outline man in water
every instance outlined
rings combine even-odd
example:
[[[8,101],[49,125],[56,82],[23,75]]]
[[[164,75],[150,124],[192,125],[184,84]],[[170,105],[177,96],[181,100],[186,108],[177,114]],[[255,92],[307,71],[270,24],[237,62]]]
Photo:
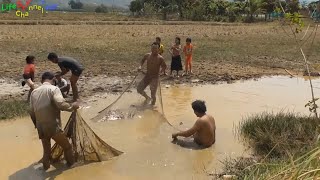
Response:
[[[51,62],[58,64],[59,68],[60,67],[62,72],[61,72],[60,76],[62,76],[66,74],[70,69],[72,73],[70,80],[71,86],[72,87],[73,99],[75,101],[79,98],[78,93],[77,82],[79,78],[79,77],[84,69],[84,67],[76,60],[72,58],[68,57],[58,57],[56,53],[49,53],[48,58]]]
[[[45,72],[42,76],[42,85],[36,89],[31,93],[30,106],[30,115],[33,122],[38,132],[39,138],[42,142],[43,150],[43,157],[42,161],[44,170],[50,169],[51,143],[51,138],[59,145],[63,148],[65,158],[68,166],[72,166],[74,162],[74,157],[72,147],[63,131],[61,126],[60,111],[73,111],[79,108],[79,105],[76,103],[70,104],[65,101],[59,88],[53,85],[54,78],[54,74],[50,72]]]
[[[204,101],[197,100],[192,103],[192,107],[196,116],[199,117],[195,123],[193,127],[188,130],[172,134],[172,139],[176,140],[178,136],[188,137],[193,135],[194,141],[196,143],[201,146],[208,147],[215,143],[215,129],[216,131],[215,121],[213,117],[209,115],[206,114],[206,106]]]
[[[159,44],[155,41],[151,46],[151,53],[147,53],[143,58],[140,67],[138,68],[139,72],[146,60],[147,62],[147,71],[144,77],[137,87],[137,92],[146,98],[146,103],[149,103],[152,98],[152,100],[151,104],[155,106],[156,98],[156,93],[158,86],[160,66],[162,68],[161,73],[165,73],[166,66],[167,67],[163,57],[159,54]],[[151,94],[151,98],[146,94],[145,89],[149,84],[150,86]]]

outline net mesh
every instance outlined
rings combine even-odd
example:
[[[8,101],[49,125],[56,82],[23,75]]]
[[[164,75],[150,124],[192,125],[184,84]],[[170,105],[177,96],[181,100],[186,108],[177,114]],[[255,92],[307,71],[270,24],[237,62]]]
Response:
[[[156,108],[153,108],[147,105],[143,102],[141,100],[141,96],[136,93],[135,92],[136,96],[133,95],[125,92],[130,92],[130,88],[134,88],[133,92],[136,91],[136,88],[145,75],[145,73],[144,72],[140,72],[134,77],[130,83],[112,103],[102,110],[94,117],[93,116],[92,120],[98,122],[115,120],[124,119],[130,119],[135,117],[139,112],[144,110],[150,108],[157,111],[161,116],[169,125],[173,127],[172,125],[167,119],[164,112],[161,85],[161,78],[159,81],[156,97],[157,99],[156,104]],[[147,87],[145,90],[148,95],[150,96],[150,89]]]
[[[92,118],[93,121],[98,122],[109,121],[123,119],[129,119],[134,118],[138,111],[140,106],[137,104],[138,100],[131,97],[126,97],[127,93],[126,92],[130,91],[130,88],[134,87],[138,86],[137,85],[143,77],[143,73],[138,73],[137,75],[133,77],[132,81],[130,83],[120,94],[112,103],[102,110],[98,112],[98,115]]]
[[[69,139],[69,140],[72,145],[75,157],[75,162],[82,162],[103,161],[107,160],[124,153],[112,147],[99,138],[88,125],[77,111],[74,111],[71,115],[65,127],[64,132]],[[64,158],[63,151],[62,147],[55,143],[51,150],[51,161],[54,163],[60,161]]]
[[[74,111],[71,115],[64,129],[64,132],[72,145],[75,157],[75,162],[92,162],[103,161],[108,160],[123,153],[109,145],[97,136],[84,120],[79,113],[80,112]],[[141,104],[140,96],[136,96],[136,98],[132,98],[132,94],[126,93],[126,92],[130,91],[130,88],[136,88],[138,84],[143,78],[145,73],[142,72],[133,77],[132,81],[130,83],[120,94],[112,103],[98,113],[99,114],[90,120],[99,121],[107,121],[123,119],[129,119],[135,117],[138,111],[142,111],[146,109],[146,107],[144,103]],[[160,79],[158,84],[156,109],[155,109],[168,124],[173,127],[171,123],[167,119],[165,116],[163,106],[161,86]],[[61,161],[64,157],[64,155],[62,147],[55,143],[51,150],[51,162],[53,163]],[[150,95],[150,90],[146,89],[148,95]]]

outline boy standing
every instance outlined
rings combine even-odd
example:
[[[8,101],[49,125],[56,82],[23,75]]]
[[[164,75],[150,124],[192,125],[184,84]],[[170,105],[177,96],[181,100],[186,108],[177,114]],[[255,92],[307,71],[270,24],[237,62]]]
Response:
[[[28,55],[26,58],[26,66],[25,64],[23,75],[24,81],[22,81],[22,85],[23,87],[26,83],[30,88],[28,95],[27,102],[29,102],[31,94],[31,93],[35,88],[34,80],[35,72],[35,64],[34,66],[35,57],[31,55]]]
[[[192,71],[191,61],[192,63],[193,44],[192,46],[191,42],[191,38],[187,38],[186,41],[186,45],[184,47],[183,51],[185,55],[185,72],[186,74],[190,73],[190,74],[194,73]]]
[[[68,57],[58,57],[56,53],[49,53],[48,57],[49,58],[47,59],[56,64],[60,67],[62,72],[61,73],[60,75],[62,76],[66,74],[70,69],[72,73],[70,80],[71,86],[72,87],[73,99],[75,101],[77,101],[79,97],[78,94],[77,82],[79,78],[79,77],[84,69],[84,67],[76,60],[72,58]]]
[[[160,37],[156,37],[156,41],[160,46],[159,50],[159,54],[162,55],[164,52],[164,47],[162,43],[161,45],[161,38]]]

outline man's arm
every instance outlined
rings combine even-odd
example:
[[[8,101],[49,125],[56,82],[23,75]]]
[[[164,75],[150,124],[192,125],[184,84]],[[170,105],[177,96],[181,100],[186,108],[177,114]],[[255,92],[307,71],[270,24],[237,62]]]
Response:
[[[63,111],[67,111],[71,112],[79,108],[79,107],[73,104],[72,105],[66,102],[66,101],[63,97],[61,92],[59,88],[56,88],[53,92],[53,100],[55,104],[58,108],[59,109]]]
[[[34,110],[33,105],[32,98],[30,98],[30,102],[29,109],[28,111],[32,121],[36,129],[36,119]]]
[[[63,82],[63,86],[58,88],[60,88],[60,90],[66,87],[67,87],[68,83],[63,77],[61,80]]]
[[[177,46],[179,47],[173,47],[174,49],[180,52],[181,52],[181,45]]]
[[[200,120],[197,120],[193,127],[188,130],[179,132],[174,134],[172,134],[172,138],[176,139],[178,136],[188,137],[196,133],[200,128],[200,122],[201,124]]]
[[[60,66],[61,71],[60,75],[62,76],[66,74],[66,73],[70,70],[62,66]]]
[[[172,56],[173,54],[173,50],[174,46],[171,46],[170,50],[169,48],[169,52]]]
[[[139,69],[140,71],[143,65],[147,59],[149,55],[150,54],[145,54],[147,55],[144,55],[143,59],[141,61]]]
[[[165,62],[163,57],[161,57],[161,62],[162,60],[161,67],[161,73],[165,74],[165,69],[166,71],[167,66]]]

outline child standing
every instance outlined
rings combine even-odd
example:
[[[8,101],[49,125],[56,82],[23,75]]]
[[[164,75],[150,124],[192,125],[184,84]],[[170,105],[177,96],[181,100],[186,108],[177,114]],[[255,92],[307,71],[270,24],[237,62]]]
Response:
[[[25,64],[23,75],[24,81],[22,81],[22,85],[23,87],[26,83],[30,88],[27,101],[29,102],[31,93],[35,88],[34,81],[35,67],[34,63],[35,59],[35,57],[30,55],[26,57],[26,66]]]
[[[164,52],[164,47],[162,43],[161,45],[161,38],[160,37],[156,37],[156,42],[160,45],[159,49],[159,53],[161,56]]]
[[[169,51],[172,56],[171,66],[171,70],[170,75],[172,75],[172,73],[174,70],[177,71],[177,77],[179,77],[179,71],[182,70],[183,70],[182,67],[180,52],[181,52],[181,46],[180,41],[182,40],[178,37],[176,37],[175,40],[175,42],[172,46],[170,51]]]
[[[183,51],[185,55],[185,72],[186,74],[190,73],[190,74],[194,73],[192,71],[191,61],[192,63],[193,44],[192,46],[191,42],[191,38],[187,38],[186,41],[186,45],[184,47]]]

